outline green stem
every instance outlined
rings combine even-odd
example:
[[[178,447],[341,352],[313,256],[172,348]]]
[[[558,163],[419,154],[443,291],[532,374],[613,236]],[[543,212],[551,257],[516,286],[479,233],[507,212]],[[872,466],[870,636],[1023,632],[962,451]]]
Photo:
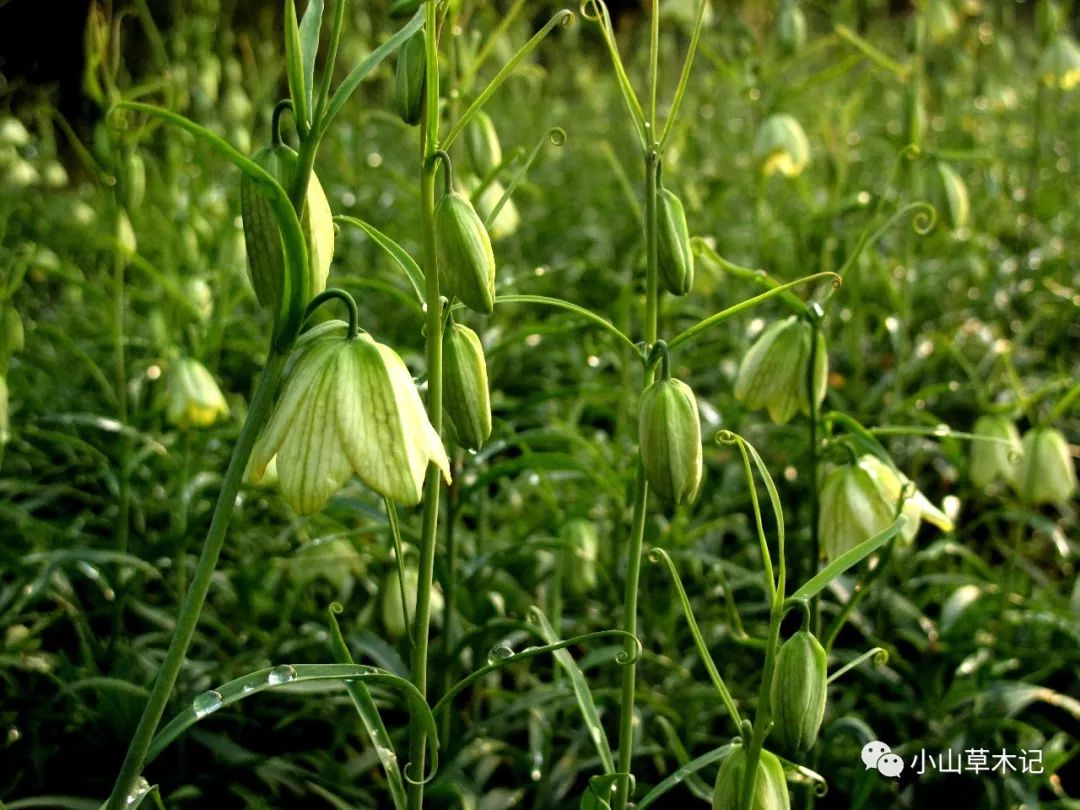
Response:
[[[258,434],[269,415],[277,386],[285,366],[287,354],[272,348],[253,397],[250,408],[228,465],[206,539],[189,589],[183,602],[171,642],[107,804],[106,810],[123,810],[128,796],[143,768],[153,735],[159,723],[191,643],[224,542],[244,473]]]
[[[805,582],[816,575],[820,553],[818,481],[818,406],[816,394],[815,368],[817,363],[818,339],[820,321],[815,317],[812,321],[811,348],[806,384],[808,388],[809,415],[808,438],[808,454],[811,515],[810,529],[811,535],[811,544]],[[813,633],[819,636],[821,623],[819,595],[812,598],[811,608]]]
[[[646,182],[645,218],[647,250],[647,289],[645,331],[645,344],[650,347],[657,341],[659,302],[658,273],[658,204],[657,171],[659,164],[659,152],[651,147],[645,154]],[[648,497],[648,486],[639,459],[624,597],[623,630],[637,637],[637,607],[645,520]],[[618,773],[623,774],[618,783],[614,798],[613,810],[626,810],[630,795],[630,775],[633,752],[634,709],[636,686],[636,661],[623,667],[622,694],[620,708],[618,759]],[[646,373],[644,385],[650,384],[652,375]],[[633,655],[632,642],[627,641],[628,654]]]
[[[426,315],[426,355],[428,388],[427,411],[432,427],[442,435],[442,311],[435,241],[435,195],[439,123],[438,100],[439,89],[436,2],[428,0],[425,10],[426,80],[427,89],[422,125],[420,192]],[[431,599],[441,487],[439,469],[432,463],[428,469],[425,487],[416,606],[413,633],[415,644],[411,661],[412,682],[423,698],[427,699],[427,678]],[[413,714],[410,719],[409,742],[409,766],[416,780],[424,773],[427,735],[418,715]],[[425,785],[410,780],[407,797],[409,810],[422,810]]]
[[[757,770],[765,738],[771,725],[772,708],[771,703],[771,687],[776,655],[779,645],[780,625],[783,613],[783,586],[775,594],[770,615],[769,638],[765,664],[760,685],[757,709],[755,713],[751,743],[746,754],[746,764],[743,776],[741,810],[752,810]]]

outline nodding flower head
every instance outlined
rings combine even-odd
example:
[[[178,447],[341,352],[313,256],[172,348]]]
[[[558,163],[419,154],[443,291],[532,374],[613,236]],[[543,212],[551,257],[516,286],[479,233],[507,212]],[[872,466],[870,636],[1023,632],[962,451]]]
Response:
[[[773,422],[784,425],[799,410],[808,415],[810,411],[808,380],[813,330],[809,323],[795,316],[790,317],[769,326],[749,349],[739,369],[734,388],[735,398],[752,410],[767,409]],[[826,392],[828,358],[823,335],[818,330],[814,364],[814,389],[815,405],[822,402]]]
[[[229,416],[229,407],[214,377],[199,361],[189,357],[183,357],[173,362],[169,379],[167,417],[169,422],[181,428],[208,427]]]
[[[1080,84],[1080,49],[1072,38],[1065,33],[1058,33],[1041,54],[1038,65],[1039,78],[1045,85],[1067,91]]]
[[[1066,503],[1077,489],[1077,477],[1067,441],[1061,432],[1051,427],[1038,427],[1027,432],[1022,439],[1022,454],[1017,479],[1019,494],[1024,501],[1032,505]]]
[[[984,489],[997,478],[1007,483],[1014,483],[1016,479],[1018,461],[1021,454],[1021,440],[1015,424],[1004,415],[991,414],[982,416],[976,421],[972,432],[975,437],[971,444],[971,455],[970,474],[972,482],[977,488]]]
[[[299,514],[318,512],[354,473],[375,492],[409,506],[419,502],[428,463],[434,463],[448,483],[450,479],[449,463],[441,439],[428,420],[411,375],[401,358],[390,348],[363,334],[348,339],[346,323],[332,320],[309,331],[299,341],[286,372],[276,409],[256,442],[251,462],[251,479],[257,483],[276,455],[282,496]]]
[[[808,166],[810,159],[810,145],[804,130],[796,119],[786,114],[776,114],[767,119],[760,127],[755,137],[753,148],[754,156],[760,165],[762,173],[767,177],[778,172],[786,177],[794,177],[800,175]]]

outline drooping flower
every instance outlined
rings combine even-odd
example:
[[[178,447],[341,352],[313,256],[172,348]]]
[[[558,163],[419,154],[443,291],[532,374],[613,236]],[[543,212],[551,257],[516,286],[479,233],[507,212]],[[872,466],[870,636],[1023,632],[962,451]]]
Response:
[[[167,420],[180,428],[208,427],[229,416],[229,407],[214,377],[199,361],[189,357],[182,357],[172,364],[168,388]]]
[[[411,375],[401,358],[390,348],[363,334],[348,339],[344,322],[330,321],[311,330],[299,340],[284,380],[276,408],[256,443],[251,462],[251,479],[257,483],[275,455],[283,498],[301,515],[317,512],[353,473],[375,492],[409,506],[419,502],[428,463],[435,463],[449,484],[449,463],[439,435],[430,424]]]
[[[813,328],[804,320],[792,316],[769,326],[752,345],[739,368],[734,390],[735,398],[752,410],[767,409],[773,422],[784,425],[799,410],[809,416],[808,376]],[[814,394],[817,405],[823,401],[826,392],[828,360],[824,338],[818,330],[814,374]]]
[[[758,130],[754,140],[753,151],[755,159],[760,165],[762,173],[767,177],[777,172],[787,177],[799,176],[809,166],[810,156],[810,145],[804,130],[796,119],[786,114],[776,114],[768,118]]]
[[[902,531],[903,540],[910,542],[916,535],[923,518],[946,533],[954,530],[954,522],[947,514],[937,507],[913,484],[909,478],[874,455],[868,454],[859,458],[859,466],[870,475],[881,494],[889,504],[894,506],[904,497],[902,512],[908,519]]]
[[[971,444],[971,457],[970,472],[972,483],[981,490],[998,478],[1008,483],[1016,482],[1017,461],[1021,453],[1021,440],[1015,424],[1008,417],[1001,415],[990,414],[980,417],[976,422],[972,431],[975,438]]]
[[[818,527],[822,553],[826,559],[834,559],[884,530],[892,523],[894,507],[882,496],[873,479],[862,467],[855,465],[845,465],[832,470],[824,479],[821,489]]]
[[[1018,490],[1022,499],[1032,505],[1063,503],[1071,498],[1077,487],[1077,479],[1067,440],[1060,431],[1050,427],[1039,427],[1028,431],[1022,439],[1022,454],[1017,480]]]

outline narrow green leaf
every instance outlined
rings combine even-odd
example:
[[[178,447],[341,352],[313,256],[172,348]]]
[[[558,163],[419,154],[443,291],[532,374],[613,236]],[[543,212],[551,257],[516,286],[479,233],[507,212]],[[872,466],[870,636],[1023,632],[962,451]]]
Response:
[[[600,326],[616,337],[627,346],[637,353],[638,348],[630,339],[613,324],[601,316],[587,309],[568,301],[546,296],[519,294],[510,294],[508,295],[498,295],[495,300],[495,304],[518,303],[525,303],[538,304],[560,308],[573,312]]]
[[[591,737],[605,770],[605,774],[615,774],[616,770],[610,745],[603,727],[590,690],[584,675],[570,654],[564,650],[555,651],[555,659],[563,668],[570,678],[576,699]],[[558,639],[549,621],[539,608],[534,606],[530,611],[540,627],[542,637],[550,644]]]
[[[560,25],[566,26],[573,23],[574,13],[566,9],[562,9],[554,14],[545,25],[524,45],[508,61],[462,115],[441,143],[441,149],[449,150],[451,144],[461,133],[470,121],[480,110],[490,97],[494,94],[522,60],[531,53],[554,28]]]
[[[661,797],[692,775],[706,767],[723,759],[730,752],[731,744],[726,744],[712,750],[681,767],[655,787],[639,801],[635,803],[635,810],[643,810],[653,804]]]
[[[875,551],[898,534],[906,522],[905,516],[901,514],[888,528],[841,555],[791,595],[792,599],[809,599],[817,595],[834,579]]]
[[[340,215],[333,218],[338,222],[354,226],[363,230],[374,243],[384,251],[405,274],[409,280],[421,305],[425,300],[425,281],[423,272],[417,263],[403,247],[378,229],[363,220],[345,215]]]
[[[295,0],[285,0],[284,16],[286,69],[290,94],[293,104],[293,110],[300,136],[307,137],[310,121],[310,108],[307,91],[305,87],[302,48],[295,4]]]
[[[422,7],[408,23],[389,39],[361,61],[348,75],[331,97],[325,114],[319,123],[320,131],[325,132],[347,102],[349,98],[363,80],[381,61],[401,47],[424,24],[424,10]]]
[[[314,79],[315,62],[318,49],[324,8],[324,0],[309,0],[299,26],[299,36],[303,74],[303,83],[306,102],[308,111],[313,109]]]
[[[400,691],[405,695],[412,715],[420,720],[428,737],[432,753],[431,774],[424,778],[429,780],[438,768],[438,736],[434,717],[422,695],[411,682],[377,667],[347,664],[296,664],[263,669],[233,680],[197,697],[191,705],[171,720],[154,738],[146,759],[148,765],[186,730],[197,722],[224,707],[269,689],[279,689],[305,683],[327,680],[345,682],[380,683]],[[198,712],[195,706],[201,703]]]
[[[345,686],[351,698],[385,772],[394,804],[396,810],[404,810],[407,805],[407,794],[397,758],[394,752],[393,746],[376,704],[365,684],[361,682],[346,682]],[[339,664],[352,664],[353,660],[342,635],[336,617],[343,609],[339,603],[332,603],[328,609],[331,632],[331,646]]]

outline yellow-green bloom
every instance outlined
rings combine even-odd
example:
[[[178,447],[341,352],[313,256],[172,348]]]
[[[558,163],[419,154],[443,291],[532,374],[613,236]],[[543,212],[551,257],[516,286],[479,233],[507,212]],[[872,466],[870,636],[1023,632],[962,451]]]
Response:
[[[810,159],[810,144],[804,131],[796,119],[786,114],[778,114],[770,117],[761,125],[755,137],[753,148],[754,157],[761,166],[761,171],[766,177],[778,172],[787,177],[799,176],[808,166]]]
[[[256,443],[251,462],[251,479],[257,483],[270,462],[276,455],[281,494],[299,514],[318,512],[353,473],[377,493],[408,505],[419,503],[428,463],[435,463],[449,484],[449,463],[439,435],[430,424],[412,378],[402,359],[390,348],[363,334],[347,339],[345,323],[332,320],[309,331],[299,341],[284,380],[276,408]]]
[[[744,357],[736,379],[734,391],[736,399],[752,410],[767,409],[773,422],[784,425],[799,410],[809,416],[808,374],[813,330],[809,323],[795,316],[791,316],[768,327],[755,342]],[[826,392],[828,359],[823,335],[818,330],[814,374],[814,395],[818,406],[823,400]]]
[[[818,527],[822,554],[826,559],[834,559],[883,531],[892,523],[894,506],[883,497],[870,474],[860,466],[846,465],[832,470],[824,479],[821,489]]]
[[[1016,483],[1017,462],[1021,453],[1021,440],[1015,424],[1006,416],[990,414],[980,417],[976,422],[972,431],[975,437],[971,445],[971,459],[970,472],[972,483],[981,490],[998,478],[1009,483]]]
[[[936,506],[904,475],[875,456],[868,454],[859,458],[859,466],[870,475],[884,499],[893,507],[904,497],[902,512],[908,520],[904,526],[901,535],[905,541],[910,542],[916,535],[922,519],[926,520],[945,532],[953,532],[954,526],[952,519]]]
[[[209,371],[197,360],[184,356],[173,363],[169,380],[167,418],[169,422],[181,428],[208,427],[229,415],[229,407],[217,383]]]
[[[1038,67],[1039,78],[1045,85],[1063,90],[1070,90],[1080,82],[1080,49],[1072,38],[1064,33],[1060,33],[1053,39],[1040,56]]]
[[[1020,497],[1030,505],[1065,503],[1072,497],[1077,487],[1077,479],[1068,443],[1060,431],[1049,427],[1033,428],[1025,434],[1022,441],[1022,456],[1017,480]]]

